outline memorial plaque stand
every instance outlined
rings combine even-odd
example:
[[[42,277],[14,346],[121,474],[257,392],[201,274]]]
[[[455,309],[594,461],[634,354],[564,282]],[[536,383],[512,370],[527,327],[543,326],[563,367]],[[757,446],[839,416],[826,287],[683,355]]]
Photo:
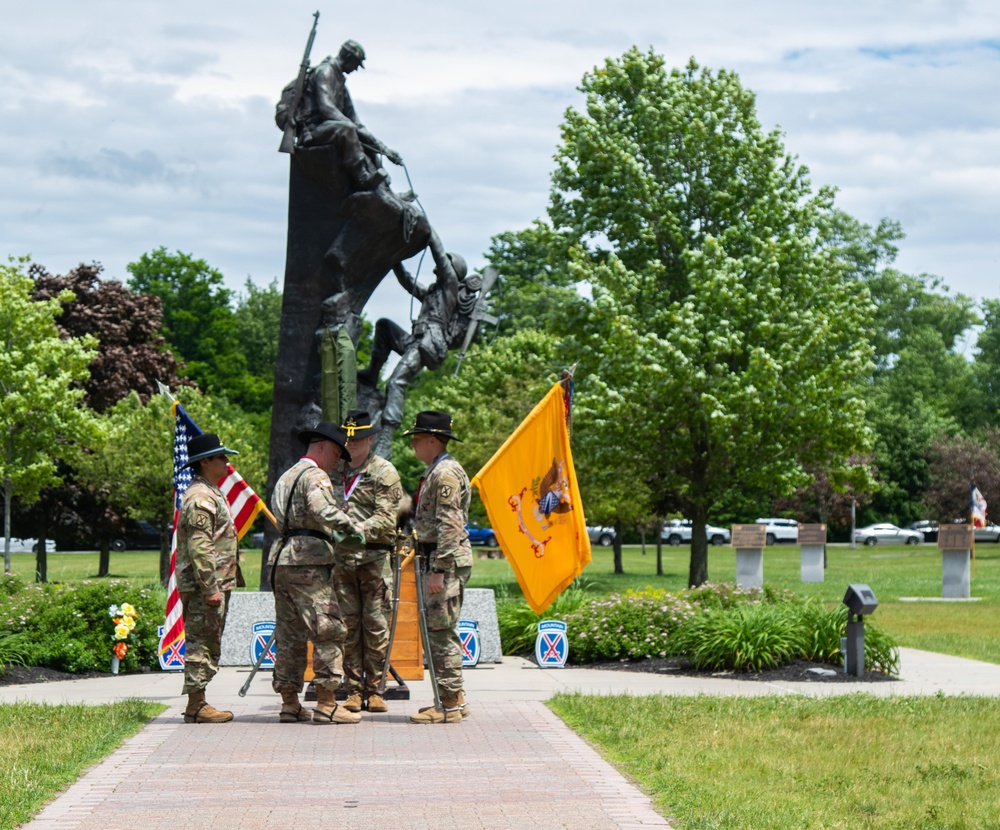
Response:
[[[938,547],[942,552],[942,598],[968,599],[971,595],[971,553],[973,542],[973,529],[971,525],[941,525],[939,528]]]
[[[801,548],[801,582],[823,582],[825,577],[824,567],[827,532],[827,524],[799,524],[799,541]]]
[[[748,588],[763,588],[763,551],[766,541],[766,526],[762,524],[754,524],[734,525],[732,531],[732,544],[736,551],[736,581],[738,586]]]

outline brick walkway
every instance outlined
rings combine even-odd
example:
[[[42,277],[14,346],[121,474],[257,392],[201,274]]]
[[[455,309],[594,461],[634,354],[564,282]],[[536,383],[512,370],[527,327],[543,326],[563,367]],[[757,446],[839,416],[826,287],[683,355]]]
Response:
[[[533,701],[482,704],[460,725],[415,726],[406,719],[417,703],[393,702],[389,715],[365,715],[360,725],[277,724],[276,702],[235,705],[237,720],[225,725],[185,725],[178,707],[172,708],[61,795],[27,826],[31,830],[172,830],[275,828],[286,830],[383,828],[453,830],[516,828],[520,830],[612,830],[619,828],[670,827],[651,807],[650,801],[540,703]]]

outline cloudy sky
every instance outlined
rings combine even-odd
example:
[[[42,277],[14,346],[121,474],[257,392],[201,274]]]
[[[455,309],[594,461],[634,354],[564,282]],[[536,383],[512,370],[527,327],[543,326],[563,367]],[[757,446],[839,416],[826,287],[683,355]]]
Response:
[[[1000,297],[1000,252],[996,200],[1000,177],[1000,4],[993,2],[878,2],[675,2],[671,0],[507,0],[501,3],[404,0],[327,4],[314,0],[125,3],[120,0],[3,3],[4,46],[0,62],[0,255],[27,255],[59,274],[82,262],[100,261],[108,277],[127,279],[126,264],[160,245],[206,259],[238,290],[248,276],[261,285],[284,273],[288,157],[277,152],[280,135],[273,122],[274,101],[297,69],[315,9],[321,11],[314,63],[352,37],[368,50],[366,67],[350,77],[349,86],[361,119],[405,159],[415,190],[446,246],[480,266],[492,234],[525,226],[545,212],[552,159],[565,109],[581,102],[576,88],[585,72],[634,45],[655,48],[674,67],[694,56],[703,66],[733,69],[756,94],[764,128],[781,127],[787,148],[811,169],[813,182],[838,186],[840,206],[869,224],[885,216],[900,220],[907,234],[898,263],[906,272],[939,274],[951,288],[981,299]],[[406,317],[409,298],[389,279],[369,304],[369,316]],[[407,188],[404,170],[390,167],[394,188]]]

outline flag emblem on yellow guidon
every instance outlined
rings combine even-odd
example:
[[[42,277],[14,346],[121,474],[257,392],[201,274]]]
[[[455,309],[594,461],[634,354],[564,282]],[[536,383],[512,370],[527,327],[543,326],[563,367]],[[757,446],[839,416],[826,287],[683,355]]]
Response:
[[[541,613],[573,580],[591,560],[590,544],[574,469],[566,420],[567,406],[562,385],[557,382],[471,482],[478,488],[500,547],[511,564],[527,602],[536,613]]]

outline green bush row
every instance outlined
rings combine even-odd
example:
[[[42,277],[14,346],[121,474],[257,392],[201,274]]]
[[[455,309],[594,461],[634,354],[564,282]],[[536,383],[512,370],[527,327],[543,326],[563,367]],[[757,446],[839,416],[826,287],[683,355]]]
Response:
[[[160,586],[142,586],[123,580],[87,580],[71,583],[28,584],[13,574],[0,576],[0,664],[16,664],[45,667],[73,673],[110,670],[114,624],[109,612],[111,607],[129,603],[137,610],[136,626],[128,640],[129,648],[121,664],[121,671],[158,666],[158,625],[162,624],[165,594]]]
[[[846,631],[847,609],[841,605],[829,611],[818,599],[802,600],[789,591],[776,592],[770,589],[744,589],[726,582],[678,592],[649,590],[589,598],[585,586],[574,584],[540,617],[520,599],[498,598],[498,617],[503,650],[507,655],[533,651],[539,619],[560,619],[566,621],[570,663],[579,663],[677,656],[698,669],[753,671],[781,667],[796,659],[841,664],[840,642]],[[895,675],[899,667],[898,648],[892,639],[869,621],[866,627],[865,668]]]

